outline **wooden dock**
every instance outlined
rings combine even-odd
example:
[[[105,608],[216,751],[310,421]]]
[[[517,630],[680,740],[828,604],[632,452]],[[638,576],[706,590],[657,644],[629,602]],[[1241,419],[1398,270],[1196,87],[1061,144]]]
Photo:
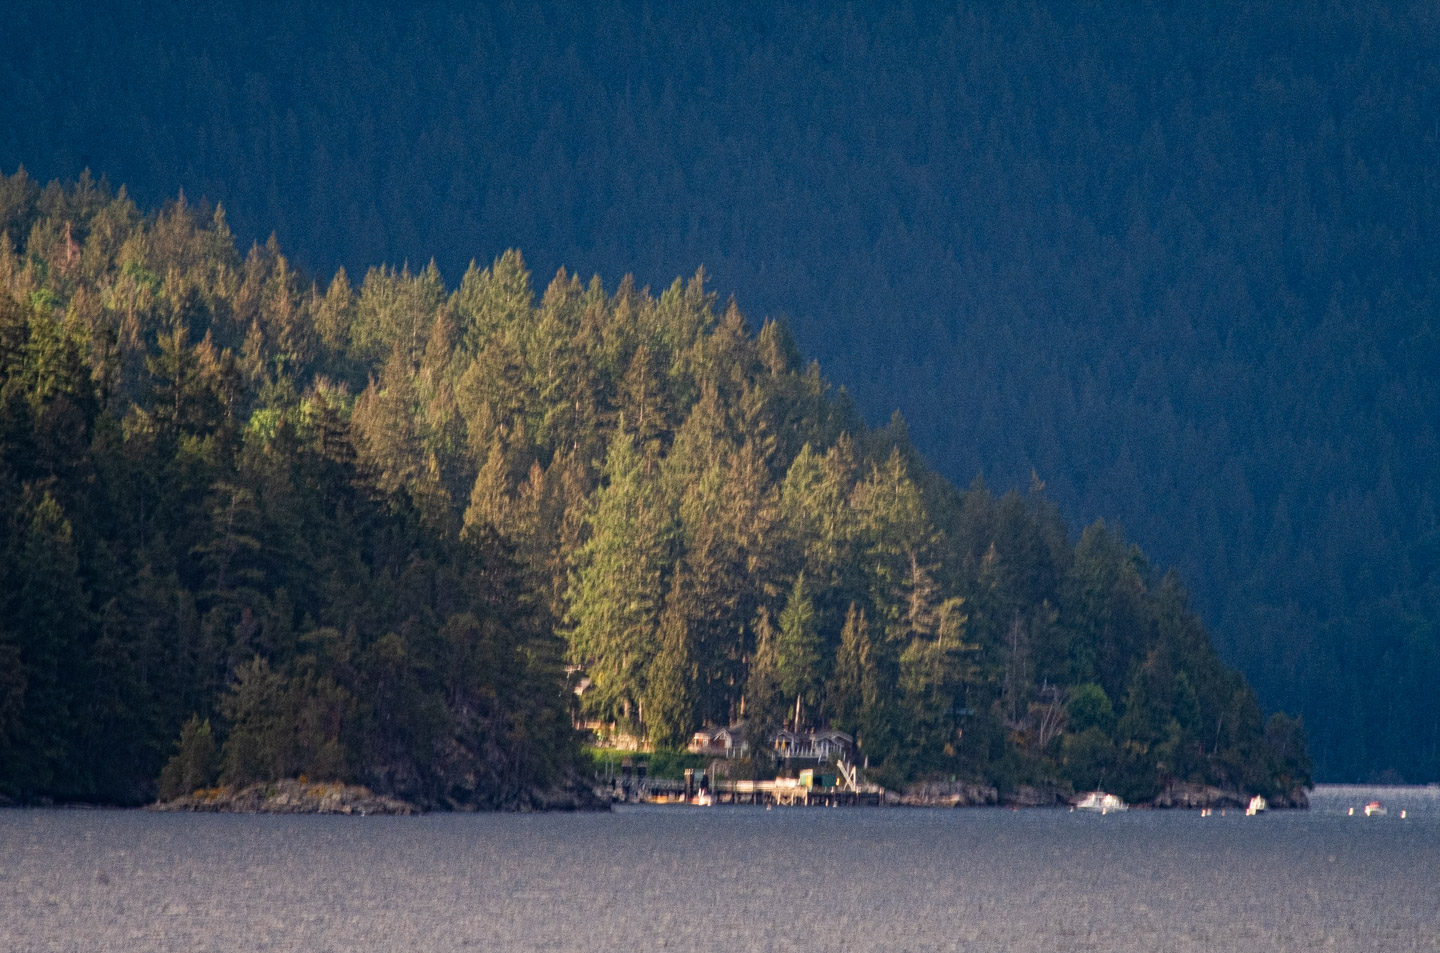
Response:
[[[882,803],[883,789],[876,785],[861,785],[854,789],[839,786],[821,787],[807,786],[792,778],[780,778],[768,781],[719,781],[714,784],[713,797],[716,803],[786,806],[874,806]]]
[[[639,773],[610,779],[605,789],[597,789],[597,794],[619,802],[662,804],[723,804],[798,807],[878,806],[885,803],[885,790],[879,785],[861,782],[856,767],[840,762],[838,776],[811,769],[802,770],[799,777],[764,780],[722,780],[708,782],[704,775],[687,770],[685,780],[647,777]]]

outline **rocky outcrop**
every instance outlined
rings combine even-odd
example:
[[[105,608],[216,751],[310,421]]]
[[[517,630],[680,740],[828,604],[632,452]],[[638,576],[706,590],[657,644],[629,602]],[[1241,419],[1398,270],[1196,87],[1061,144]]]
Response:
[[[964,782],[919,782],[910,786],[903,792],[886,792],[885,803],[898,806],[927,807],[963,807],[993,805],[999,802],[998,792],[994,787]]]
[[[1077,799],[1064,784],[1021,785],[1001,792],[991,786],[966,782],[918,782],[899,792],[885,792],[884,803],[895,806],[932,807],[962,807],[999,805],[1028,808],[1065,807]],[[1251,795],[1213,786],[1174,781],[1152,801],[1131,805],[1135,808],[1245,810]],[[1297,787],[1287,794],[1266,799],[1270,809],[1308,808],[1308,796],[1304,787]]]
[[[434,809],[455,811],[498,810],[522,812],[609,810],[609,803],[596,796],[588,784],[579,781],[577,776],[545,789],[521,789],[479,800],[472,791],[451,792],[459,797],[447,797],[435,802],[415,801],[377,794],[366,786],[296,780],[284,780],[239,787],[221,787],[200,789],[188,795],[150,805],[151,810],[169,812],[380,815],[412,815]]]
[[[1172,782],[1148,805],[1158,809],[1231,809],[1244,810],[1250,802],[1251,794],[1211,786],[1185,782]],[[1309,805],[1307,791],[1298,786],[1288,793],[1266,798],[1267,806],[1272,809],[1307,809]]]
[[[363,786],[334,783],[310,783],[294,779],[240,787],[224,787],[200,789],[191,794],[152,805],[151,810],[174,812],[281,814],[407,815],[419,813],[414,805],[398,799],[376,795]]]
[[[593,786],[577,774],[566,778],[562,783],[543,790],[532,790],[514,806],[522,812],[537,811],[611,811],[611,800],[599,796]]]
[[[1067,806],[1070,802],[1070,791],[1066,788],[1050,785],[1021,785],[1006,791],[1000,802],[1007,806],[1031,808]]]
[[[1170,784],[1150,802],[1150,806],[1159,809],[1244,809],[1250,800],[1249,796],[1237,791],[1226,790],[1218,787],[1186,782],[1175,782]]]
[[[1308,810],[1309,806],[1308,792],[1305,787],[1297,785],[1284,795],[1279,795],[1269,800],[1269,807],[1276,808]]]

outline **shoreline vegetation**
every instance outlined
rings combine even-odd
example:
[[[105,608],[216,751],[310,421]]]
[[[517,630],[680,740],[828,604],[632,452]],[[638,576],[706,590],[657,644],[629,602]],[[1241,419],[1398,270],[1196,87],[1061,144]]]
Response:
[[[299,273],[273,241],[240,255],[220,209],[177,200],[149,214],[101,181],[39,186],[22,173],[0,177],[0,791],[9,801],[289,808],[404,803],[416,810],[534,810],[585,804],[590,784],[578,723],[674,752],[711,726],[732,726],[755,755],[753,778],[774,774],[771,738],[844,734],[868,782],[898,791],[952,777],[998,792],[1110,790],[1132,804],[1153,801],[1178,784],[1283,798],[1311,783],[1304,724],[1280,712],[1266,717],[1244,678],[1221,663],[1178,577],[1157,570],[1118,529],[1097,522],[1074,536],[1036,476],[1027,492],[954,487],[919,457],[899,416],[876,429],[799,352],[782,323],[752,325],[733,302],[722,307],[701,273],[660,291],[558,273],[538,296],[518,251],[446,285],[436,268],[372,268],[357,285],[341,270],[327,284]],[[342,789],[294,787],[300,777],[337,779]]]

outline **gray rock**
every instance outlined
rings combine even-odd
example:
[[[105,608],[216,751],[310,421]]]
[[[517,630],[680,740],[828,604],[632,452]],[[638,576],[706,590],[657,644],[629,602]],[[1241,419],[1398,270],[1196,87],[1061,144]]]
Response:
[[[887,792],[886,803],[901,806],[930,807],[963,807],[993,805],[999,802],[998,792],[991,786],[958,781],[954,782],[919,782],[908,787],[903,793]]]
[[[295,780],[254,784],[242,788],[224,787],[198,790],[189,795],[152,805],[150,809],[158,811],[222,813],[405,815],[420,813],[415,806],[403,800],[376,795],[364,786],[320,782],[314,783]]]

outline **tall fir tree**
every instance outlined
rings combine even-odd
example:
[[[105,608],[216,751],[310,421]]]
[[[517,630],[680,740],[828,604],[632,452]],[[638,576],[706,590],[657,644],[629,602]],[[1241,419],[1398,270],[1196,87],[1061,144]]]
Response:
[[[576,552],[567,610],[571,648],[575,661],[585,666],[595,686],[586,703],[599,716],[643,723],[642,707],[650,666],[656,653],[661,594],[672,563],[673,521],[655,492],[651,476],[654,464],[638,450],[630,432],[622,426],[613,437],[602,475],[603,485],[594,497],[587,519],[589,538]]]

